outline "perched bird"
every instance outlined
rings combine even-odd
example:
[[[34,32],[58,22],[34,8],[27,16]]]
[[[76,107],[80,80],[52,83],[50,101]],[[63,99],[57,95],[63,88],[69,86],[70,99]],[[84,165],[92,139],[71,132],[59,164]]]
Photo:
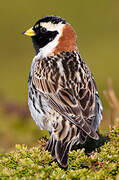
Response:
[[[49,132],[50,138],[46,147],[46,148],[62,167],[67,167],[68,153],[72,146],[76,143],[84,144],[88,136],[96,140],[99,138],[96,132],[98,128],[102,118],[102,107],[101,102],[99,98],[94,79],[88,67],[81,57],[77,47],[77,39],[76,34],[71,25],[61,18],[53,15],[44,17],[35,23],[33,27],[28,30],[24,32],[24,34],[31,37],[36,52],[36,56],[34,58],[32,62],[31,69],[29,76],[28,85],[28,103],[29,107],[32,117],[41,130],[46,128]]]

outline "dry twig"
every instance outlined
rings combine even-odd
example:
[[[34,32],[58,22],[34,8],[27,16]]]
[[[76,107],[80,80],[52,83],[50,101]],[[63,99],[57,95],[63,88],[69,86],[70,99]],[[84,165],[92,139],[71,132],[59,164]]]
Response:
[[[111,128],[114,124],[115,114],[115,112],[118,112],[119,114],[119,102],[115,94],[114,90],[112,86],[112,80],[110,77],[108,80],[108,88],[107,92],[106,90],[103,92],[106,99],[111,109],[111,115],[110,122]]]

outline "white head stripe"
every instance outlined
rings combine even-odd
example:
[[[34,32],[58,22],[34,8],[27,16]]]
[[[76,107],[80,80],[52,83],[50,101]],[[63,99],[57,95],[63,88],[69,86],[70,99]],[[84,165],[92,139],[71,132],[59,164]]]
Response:
[[[39,26],[45,27],[47,30],[52,31],[56,31],[54,30],[61,31],[62,30],[65,25],[66,24],[62,24],[61,22],[57,24],[54,24],[50,22],[46,23],[47,22],[43,22],[39,24],[41,25]]]

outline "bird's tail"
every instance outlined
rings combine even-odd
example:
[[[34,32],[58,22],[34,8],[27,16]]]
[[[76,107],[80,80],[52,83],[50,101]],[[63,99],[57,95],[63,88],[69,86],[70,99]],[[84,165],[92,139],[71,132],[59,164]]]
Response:
[[[57,160],[61,167],[66,168],[68,164],[67,165],[68,153],[74,143],[77,143],[84,144],[86,140],[88,135],[81,129],[69,121],[64,119],[62,119],[62,120],[56,127],[56,129],[54,125],[54,128],[51,134],[50,138],[46,147],[46,151],[47,149],[56,160]],[[92,134],[90,133],[92,136],[93,137],[96,133],[93,134],[94,131],[92,129]],[[86,127],[88,127],[87,125]]]
[[[46,151],[47,149],[51,154],[58,162],[61,166],[62,167],[66,168],[67,166],[68,153],[72,146],[72,145],[76,139],[80,140],[77,138],[79,134],[79,128],[78,128],[67,120],[63,119],[53,131],[51,134],[50,138],[46,147]]]
[[[57,140],[54,135],[51,135],[51,136],[46,147],[46,151],[47,149],[51,154],[57,161],[60,165],[61,167],[66,168],[68,166],[67,161],[68,157],[68,153],[70,149],[71,141],[67,142],[69,141],[64,142],[60,140]]]

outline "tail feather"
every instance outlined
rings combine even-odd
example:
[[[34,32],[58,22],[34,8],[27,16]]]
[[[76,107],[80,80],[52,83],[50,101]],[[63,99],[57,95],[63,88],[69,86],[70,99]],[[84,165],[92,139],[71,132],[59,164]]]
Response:
[[[49,138],[51,139],[49,140],[47,145],[45,149],[46,151],[47,149],[50,153],[53,146],[53,138]]]
[[[54,138],[52,134],[45,149],[46,150],[48,150],[51,154],[54,158],[55,156],[55,150],[56,142],[57,142],[55,138]]]
[[[68,165],[67,161],[68,159],[68,153],[71,148],[73,144],[79,142],[80,144],[84,144],[86,140],[88,135],[91,137],[95,138],[93,139],[98,139],[98,136],[96,132],[92,128],[88,128],[91,126],[87,124],[89,123],[82,123],[82,121],[80,121],[80,124],[82,128],[83,129],[79,128],[67,120],[63,119],[61,123],[59,123],[57,127],[52,131],[50,138],[46,147],[46,151],[47,149],[51,154],[57,161],[60,165],[61,167],[66,168]]]
[[[68,151],[69,153],[71,141],[69,142],[67,142],[63,143],[62,141],[58,141],[56,145],[56,156],[57,160],[61,166],[66,167],[67,167],[68,163],[67,165],[68,153]]]
[[[71,140],[70,142],[62,142],[61,140],[57,140],[54,135],[51,135],[51,136],[46,147],[46,151],[47,149],[55,159],[56,157],[56,159],[61,166],[65,168],[67,167],[68,163],[67,164],[68,157],[68,153],[70,149]]]

